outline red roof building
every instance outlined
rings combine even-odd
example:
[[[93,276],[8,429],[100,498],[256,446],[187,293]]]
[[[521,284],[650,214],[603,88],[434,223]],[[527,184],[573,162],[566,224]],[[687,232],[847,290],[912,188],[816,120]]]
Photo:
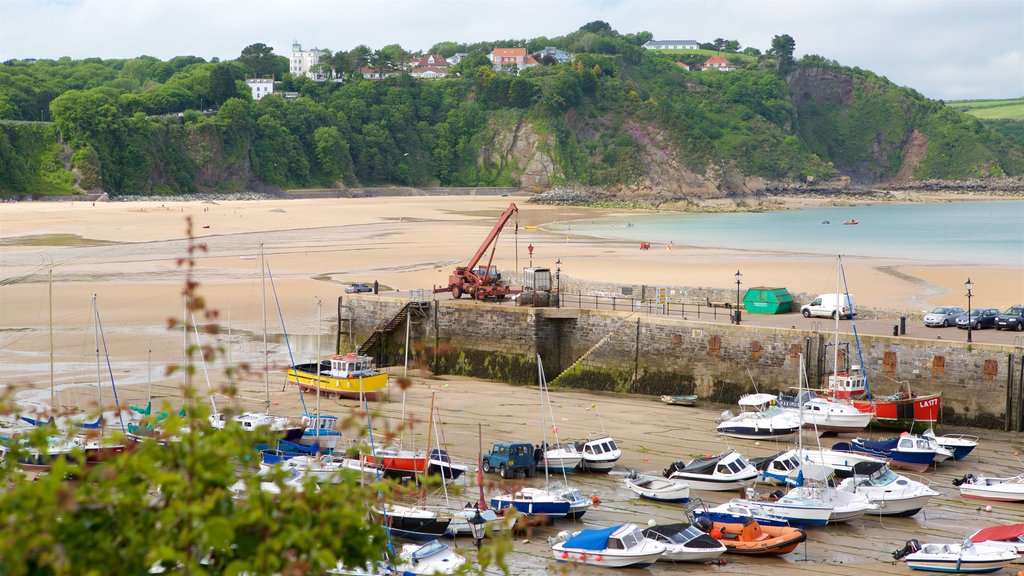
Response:
[[[716,69],[722,71],[731,71],[736,69],[727,59],[721,56],[713,56],[705,61],[700,70]]]

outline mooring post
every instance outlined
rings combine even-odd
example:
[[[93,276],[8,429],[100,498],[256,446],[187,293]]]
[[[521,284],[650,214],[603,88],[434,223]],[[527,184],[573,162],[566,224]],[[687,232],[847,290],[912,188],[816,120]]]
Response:
[[[635,346],[634,365],[634,369],[633,382],[636,383],[638,376],[638,365],[639,349],[640,327],[640,319],[638,316],[636,327]]]
[[[1004,425],[1004,431],[1009,432],[1014,428],[1013,407],[1013,391],[1014,369],[1014,355],[1011,353],[1007,353],[1007,370],[1006,395]]]

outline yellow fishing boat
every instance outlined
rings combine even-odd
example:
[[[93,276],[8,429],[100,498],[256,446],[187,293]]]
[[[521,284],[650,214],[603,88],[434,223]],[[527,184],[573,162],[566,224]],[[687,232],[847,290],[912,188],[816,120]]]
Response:
[[[322,394],[351,398],[377,400],[388,383],[388,373],[373,366],[373,357],[350,353],[335,355],[328,360],[320,361],[319,388]],[[312,363],[294,365],[288,372],[288,381],[310,391],[317,391],[317,363]]]

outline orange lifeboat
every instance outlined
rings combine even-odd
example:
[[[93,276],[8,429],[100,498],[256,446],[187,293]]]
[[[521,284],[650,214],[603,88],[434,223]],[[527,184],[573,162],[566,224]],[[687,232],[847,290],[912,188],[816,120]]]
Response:
[[[726,546],[726,552],[749,555],[782,555],[792,552],[802,542],[806,541],[806,534],[803,530],[787,526],[762,526],[756,521],[751,518],[745,523],[729,523],[713,522],[709,534]]]

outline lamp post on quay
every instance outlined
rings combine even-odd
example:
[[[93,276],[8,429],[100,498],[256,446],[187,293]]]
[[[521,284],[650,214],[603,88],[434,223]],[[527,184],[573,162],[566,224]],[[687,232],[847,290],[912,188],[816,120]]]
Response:
[[[972,343],[971,321],[972,323],[971,314],[971,302],[973,283],[969,277],[965,283],[965,285],[967,291],[966,295],[968,300],[967,317],[967,342]]]
[[[742,276],[741,272],[739,270],[735,273],[736,291],[736,304],[734,314],[734,320],[736,325],[740,325],[741,321],[740,304],[740,288]]]
[[[561,301],[560,292],[560,269],[561,263],[560,258],[556,261],[556,308],[560,308],[560,299]]]

